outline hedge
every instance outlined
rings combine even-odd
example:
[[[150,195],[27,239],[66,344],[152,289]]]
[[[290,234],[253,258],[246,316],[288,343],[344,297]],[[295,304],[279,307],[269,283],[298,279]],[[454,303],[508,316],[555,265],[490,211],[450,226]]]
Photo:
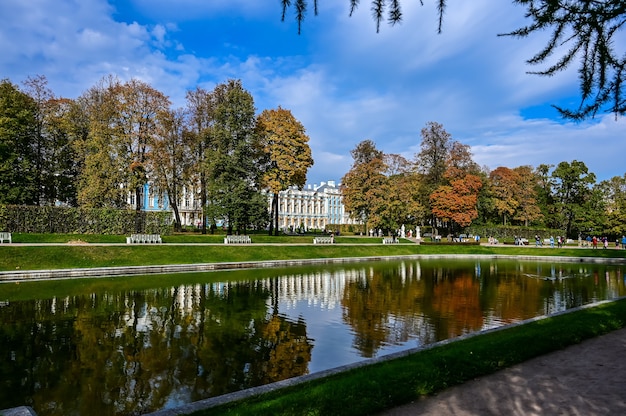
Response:
[[[105,234],[116,235],[129,234],[134,232],[166,235],[171,232],[173,221],[171,213],[167,212],[137,212],[133,210],[44,206],[0,205],[0,231],[20,233]]]

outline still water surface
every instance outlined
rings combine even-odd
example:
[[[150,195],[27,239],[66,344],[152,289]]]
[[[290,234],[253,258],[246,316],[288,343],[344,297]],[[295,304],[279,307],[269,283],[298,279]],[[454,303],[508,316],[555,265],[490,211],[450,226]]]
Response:
[[[0,284],[0,409],[30,404],[40,416],[66,415],[136,415],[343,365],[586,304],[625,295],[624,266],[573,263],[521,262],[505,260],[418,260],[281,269],[270,269],[69,281]]]

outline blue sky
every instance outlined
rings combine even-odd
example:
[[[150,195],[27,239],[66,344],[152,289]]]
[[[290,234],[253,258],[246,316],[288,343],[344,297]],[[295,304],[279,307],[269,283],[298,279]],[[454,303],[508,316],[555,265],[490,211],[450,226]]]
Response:
[[[524,25],[524,10],[508,1],[478,0],[449,0],[442,34],[437,34],[437,14],[434,1],[403,0],[404,22],[393,27],[384,24],[378,34],[366,0],[350,18],[347,0],[319,0],[319,16],[308,15],[298,36],[293,10],[289,10],[286,21],[282,23],[279,0],[1,0],[0,9],[0,76],[20,85],[28,76],[45,75],[55,95],[76,98],[109,73],[125,80],[137,77],[170,97],[174,107],[184,106],[185,92],[198,86],[209,89],[229,79],[241,79],[244,87],[253,95],[258,112],[280,106],[289,109],[306,128],[315,162],[308,175],[308,184],[341,179],[353,163],[349,152],[362,140],[371,139],[384,153],[398,153],[412,160],[421,143],[420,130],[430,121],[441,123],[454,139],[470,146],[476,163],[490,169],[580,160],[601,180],[626,174],[626,120],[607,114],[578,124],[562,120],[549,104],[578,105],[576,67],[549,79],[525,73],[535,69],[524,62],[544,45],[545,37],[539,36],[521,40],[497,35]],[[616,40],[616,47],[624,53],[626,39],[623,31]]]

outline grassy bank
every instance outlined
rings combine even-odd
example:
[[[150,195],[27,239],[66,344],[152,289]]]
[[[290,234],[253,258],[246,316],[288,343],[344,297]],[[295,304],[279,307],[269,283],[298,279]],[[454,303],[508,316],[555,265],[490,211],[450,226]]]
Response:
[[[229,415],[247,416],[272,415],[358,415],[373,414],[438,392],[446,388],[524,361],[626,326],[626,299],[615,302],[510,328],[455,342],[401,358],[369,366],[222,406],[193,413],[198,416]]]
[[[599,250],[572,248],[559,249],[509,246],[446,245],[442,244],[418,245],[410,243],[405,244],[385,245],[378,243],[363,244],[369,239],[352,238],[361,241],[356,244],[348,239],[333,245],[314,245],[308,242],[293,243],[287,238],[272,240],[274,244],[228,245],[221,244],[209,245],[197,244],[175,245],[169,244],[155,245],[75,244],[24,246],[16,245],[0,245],[0,271],[125,266],[253,261],[353,257],[447,254],[501,255],[522,256],[557,256],[615,258],[626,258],[626,250]]]

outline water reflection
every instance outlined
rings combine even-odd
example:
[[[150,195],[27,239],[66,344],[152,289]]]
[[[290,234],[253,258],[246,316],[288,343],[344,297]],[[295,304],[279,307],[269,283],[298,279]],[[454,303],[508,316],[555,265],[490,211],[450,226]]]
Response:
[[[177,284],[164,285],[154,276],[129,280],[112,279],[84,290],[78,282],[51,297],[39,297],[52,283],[23,284],[18,289],[0,284],[0,358],[0,409],[26,404],[33,406],[39,415],[126,415],[139,414],[329,368],[585,304],[624,295],[623,269],[618,266],[499,261],[422,260],[291,269],[287,272],[272,270],[208,273],[181,281],[181,275],[168,277]],[[130,280],[138,289],[127,288]]]

